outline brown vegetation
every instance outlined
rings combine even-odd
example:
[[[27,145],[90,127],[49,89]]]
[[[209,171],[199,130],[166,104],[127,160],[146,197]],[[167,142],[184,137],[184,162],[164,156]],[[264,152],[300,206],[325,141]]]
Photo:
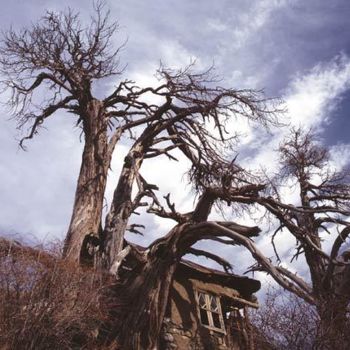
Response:
[[[76,267],[69,264],[50,252],[22,246],[2,239],[0,243],[0,349],[22,349],[89,349],[104,348],[102,344],[98,344],[98,332],[105,320],[104,308],[99,297],[101,293],[103,277],[94,271]]]

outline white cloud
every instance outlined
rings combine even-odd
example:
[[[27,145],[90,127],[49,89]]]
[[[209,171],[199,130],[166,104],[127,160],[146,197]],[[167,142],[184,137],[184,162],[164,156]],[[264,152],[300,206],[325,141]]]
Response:
[[[175,203],[177,210],[182,213],[185,213],[193,210],[193,196],[191,192],[191,187],[188,183],[188,180],[186,174],[190,166],[189,161],[178,151],[173,151],[172,153],[180,162],[171,161],[164,156],[155,158],[157,159],[145,161],[141,171],[142,175],[149,183],[156,184],[159,188],[158,194],[160,198],[170,193],[171,202]],[[163,229],[169,229],[168,220],[167,219]],[[155,221],[161,225],[160,223],[164,220],[159,218]]]
[[[339,144],[332,146],[330,149],[330,153],[331,161],[334,166],[338,171],[343,168],[347,165],[349,164],[350,152],[350,144]]]
[[[213,18],[208,20],[207,24],[209,28],[215,31],[220,32],[226,31],[228,28],[228,26],[222,21],[216,18]]]
[[[162,58],[162,62],[166,65],[164,66],[174,69],[179,69],[188,66],[191,62],[196,61],[196,67],[199,71],[204,68],[199,57],[197,57],[194,53],[190,52],[182,45],[178,41],[174,40],[169,40],[161,42],[160,47],[160,54]]]
[[[342,94],[350,88],[350,58],[344,54],[334,57],[330,62],[320,63],[316,64],[311,70],[303,75],[299,73],[292,79],[285,90],[283,98],[288,109],[287,116],[291,126],[302,127],[320,129],[331,120],[333,111],[337,108],[341,100]],[[260,131],[251,132],[249,139],[253,140],[247,146],[252,148],[254,154],[244,160],[244,165],[249,166],[251,168],[268,167],[269,172],[275,171],[278,164],[278,159],[276,151],[281,141],[289,131],[290,127],[285,127],[277,130],[273,130],[273,134],[267,135]],[[338,147],[338,155],[342,151],[344,156],[346,148]]]
[[[350,87],[350,58],[342,53],[329,62],[317,64],[307,75],[297,74],[286,90],[285,97],[292,125],[298,126],[300,125],[308,127],[315,126],[319,126],[330,119],[330,113],[339,103],[341,95]]]

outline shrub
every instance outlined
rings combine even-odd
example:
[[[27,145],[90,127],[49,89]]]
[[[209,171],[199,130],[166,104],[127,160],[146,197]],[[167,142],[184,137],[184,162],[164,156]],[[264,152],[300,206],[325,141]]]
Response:
[[[16,243],[1,239],[0,244],[0,349],[90,349],[103,348],[98,335],[102,325],[105,321],[105,309],[100,300],[101,291],[106,280],[103,275],[93,270],[70,265],[64,261],[56,254],[40,249],[24,247]]]

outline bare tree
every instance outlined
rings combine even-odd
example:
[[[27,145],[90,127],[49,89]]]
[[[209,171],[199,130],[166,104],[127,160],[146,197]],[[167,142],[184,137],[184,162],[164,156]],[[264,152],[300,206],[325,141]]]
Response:
[[[113,34],[118,28],[117,23],[109,21],[109,11],[105,12],[102,3],[96,3],[95,14],[88,27],[81,26],[78,14],[70,10],[62,13],[49,12],[30,28],[18,31],[10,30],[5,34],[0,50],[0,65],[3,78],[1,82],[4,88],[12,92],[9,102],[20,129],[29,127],[28,133],[19,143],[24,148],[23,142],[35,136],[47,118],[64,111],[77,116],[76,124],[81,127],[84,138],[84,147],[71,220],[67,234],[64,254],[67,258],[76,262],[89,259],[88,253],[81,249],[91,243],[99,246],[104,256],[106,265],[111,266],[116,255],[121,250],[125,231],[129,217],[147,192],[139,193],[135,202],[131,197],[131,189],[136,180],[142,182],[139,170],[144,159],[164,155],[172,158],[169,152],[175,148],[186,145],[197,150],[197,158],[211,157],[218,144],[230,144],[231,135],[226,134],[225,123],[235,117],[241,116],[264,123],[274,122],[277,112],[260,92],[251,90],[234,90],[215,86],[210,71],[199,74],[194,73],[191,66],[176,72],[162,68],[158,71],[160,82],[158,87],[139,88],[131,81],[123,79],[107,97],[100,99],[94,96],[93,82],[106,78],[119,78],[123,71],[119,62],[120,47],[115,50],[111,50]],[[108,171],[115,146],[127,132],[134,141],[126,158],[115,193],[111,209],[107,217],[104,231],[101,223],[103,201]],[[145,95],[152,95],[164,101],[158,104],[146,103]],[[217,127],[213,134],[205,128],[209,121]],[[132,130],[140,125],[144,128],[139,136],[133,134]],[[177,140],[176,132],[182,134],[181,141]]]
[[[122,72],[119,62],[119,52],[121,47],[111,51],[113,33],[118,29],[117,22],[109,22],[109,13],[104,13],[102,4],[98,3],[95,8],[95,15],[91,20],[89,27],[83,27],[80,23],[78,15],[70,10],[63,13],[49,12],[30,28],[17,31],[11,30],[5,33],[0,50],[0,63],[3,87],[12,92],[8,103],[12,107],[13,115],[21,129],[28,126],[28,133],[19,143],[24,148],[24,141],[33,138],[48,118],[63,111],[76,115],[76,125],[81,127],[84,138],[84,147],[80,171],[76,191],[72,216],[67,236],[65,254],[73,260],[78,261],[82,242],[87,233],[99,234],[102,207],[107,175],[113,151],[123,132],[142,122],[143,113],[139,113],[140,105],[136,100],[140,92],[130,92],[130,82],[122,82],[112,95],[100,100],[93,96],[93,83],[100,79],[119,76]],[[108,128],[114,121],[119,125],[109,133]],[[129,116],[140,116],[141,120],[130,122]],[[111,109],[117,109],[119,114],[114,113]]]
[[[344,349],[349,347],[345,335],[347,331],[347,309],[350,298],[349,288],[350,278],[349,250],[342,249],[350,232],[350,223],[347,219],[350,213],[350,191],[349,172],[335,170],[330,161],[329,152],[316,141],[315,136],[312,132],[304,132],[300,130],[294,130],[289,137],[284,141],[279,150],[280,154],[281,168],[279,174],[273,179],[265,180],[265,190],[255,197],[233,196],[232,201],[248,204],[257,203],[263,207],[278,220],[279,224],[272,237],[272,243],[276,256],[276,265],[268,258],[250,241],[245,238],[237,238],[252,254],[258,263],[251,269],[269,273],[281,286],[303,299],[308,303],[315,306],[320,318],[320,331],[318,348],[325,349]],[[283,265],[278,253],[278,246],[274,244],[276,236],[285,232],[292,234],[296,239],[295,253],[292,257],[292,261],[302,255],[304,256],[310,273],[311,283],[299,274],[291,271]],[[286,179],[293,180],[299,191],[299,203],[293,204],[285,203],[281,192],[283,188],[281,185]],[[329,238],[326,242],[332,241],[329,248],[323,241],[324,234],[329,234]]]
[[[208,221],[208,217],[215,202],[222,199],[227,200],[224,194],[228,191],[224,188],[208,187],[201,195],[193,212],[184,214],[178,212],[168,196],[165,197],[168,209],[164,207],[153,193],[153,201],[148,211],[165,218],[172,219],[178,223],[168,234],[152,243],[146,250],[129,244],[117,256],[111,271],[117,275],[116,285],[113,290],[119,297],[120,301],[118,309],[114,311],[109,333],[116,336],[116,344],[122,349],[152,349],[156,346],[164,315],[173,275],[180,260],[184,255],[189,253],[199,256],[203,256],[218,263],[227,271],[231,269],[230,263],[218,255],[204,250],[193,248],[194,244],[202,240],[210,240],[220,242],[227,245],[241,244],[237,239],[237,235],[250,241],[251,237],[257,236],[260,231],[258,227],[249,227],[240,225],[233,222],[220,222]],[[231,188],[231,192],[236,194],[240,193],[247,196],[254,196],[261,187],[250,184],[239,186],[238,183],[236,189]],[[232,176],[239,180],[241,170],[232,165]]]
[[[163,155],[167,156],[170,160],[178,160],[170,153],[173,149],[177,148],[188,158],[194,168],[216,162],[224,161],[225,150],[232,150],[237,135],[228,134],[225,128],[227,123],[231,122],[240,117],[257,122],[263,125],[277,124],[277,116],[279,111],[276,107],[276,100],[265,99],[260,92],[249,90],[235,90],[212,86],[213,80],[210,70],[206,72],[197,74],[192,72],[192,67],[190,66],[183,70],[175,71],[162,69],[158,73],[164,84],[153,93],[164,98],[164,115],[155,119],[147,124],[128,152],[118,181],[110,211],[107,216],[102,239],[102,250],[107,257],[107,265],[111,267],[117,255],[122,249],[124,236],[130,216],[139,207],[148,204],[142,199],[149,198],[154,201],[153,191],[157,186],[148,184],[140,173],[140,168],[144,160]],[[135,197],[131,196],[132,185],[136,182],[139,190]],[[209,131],[208,126],[211,123],[215,125],[215,131]]]

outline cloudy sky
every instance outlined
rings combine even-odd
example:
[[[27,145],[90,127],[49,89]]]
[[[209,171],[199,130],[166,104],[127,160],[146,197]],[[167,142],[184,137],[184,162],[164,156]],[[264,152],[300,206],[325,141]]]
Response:
[[[154,73],[161,60],[166,66],[181,67],[196,59],[198,67],[204,69],[214,62],[217,74],[223,78],[223,84],[230,87],[264,89],[268,97],[281,97],[285,100],[291,125],[312,126],[318,130],[325,144],[331,147],[337,166],[346,163],[349,152],[350,106],[350,2],[346,0],[219,0],[215,1],[203,0],[135,0],[123,1],[107,1],[112,17],[118,20],[120,27],[115,39],[117,45],[128,39],[120,60],[127,64],[126,77],[136,80],[139,85],[148,85],[154,81]],[[56,115],[33,141],[27,142],[28,152],[18,150],[19,133],[5,106],[0,106],[1,113],[0,124],[0,235],[19,235],[48,241],[53,238],[63,239],[69,223],[76,181],[79,169],[82,146],[79,142],[79,130],[74,129],[72,120],[63,115]],[[80,12],[83,20],[88,21],[92,8],[90,1],[76,0],[15,0],[9,1],[1,0],[0,25],[2,32],[10,27],[17,28],[35,23],[45,10],[61,11],[69,6]],[[163,194],[172,192],[178,208],[185,211],[191,209],[193,202],[190,191],[182,175],[186,168],[186,163],[169,163],[164,159],[144,164],[143,174],[152,182],[158,183]],[[274,150],[287,130],[272,130],[270,134],[248,130],[241,141],[239,161],[248,167],[255,168],[269,163],[272,169],[275,165]],[[163,235],[172,224],[157,219],[147,218],[149,225],[148,233],[142,238],[135,238],[139,243],[146,244],[159,235]],[[127,147],[121,145],[113,162],[113,170],[109,176],[107,205],[120,168],[119,161]],[[235,265],[241,265],[240,259],[246,259],[247,254],[237,255],[235,250],[224,248],[221,253],[230,258]],[[285,238],[280,242],[282,249],[288,250],[289,240]],[[268,250],[268,236],[259,243],[261,247]],[[0,101],[6,101],[6,94],[1,94]],[[99,84],[99,91],[102,95],[104,86]]]

